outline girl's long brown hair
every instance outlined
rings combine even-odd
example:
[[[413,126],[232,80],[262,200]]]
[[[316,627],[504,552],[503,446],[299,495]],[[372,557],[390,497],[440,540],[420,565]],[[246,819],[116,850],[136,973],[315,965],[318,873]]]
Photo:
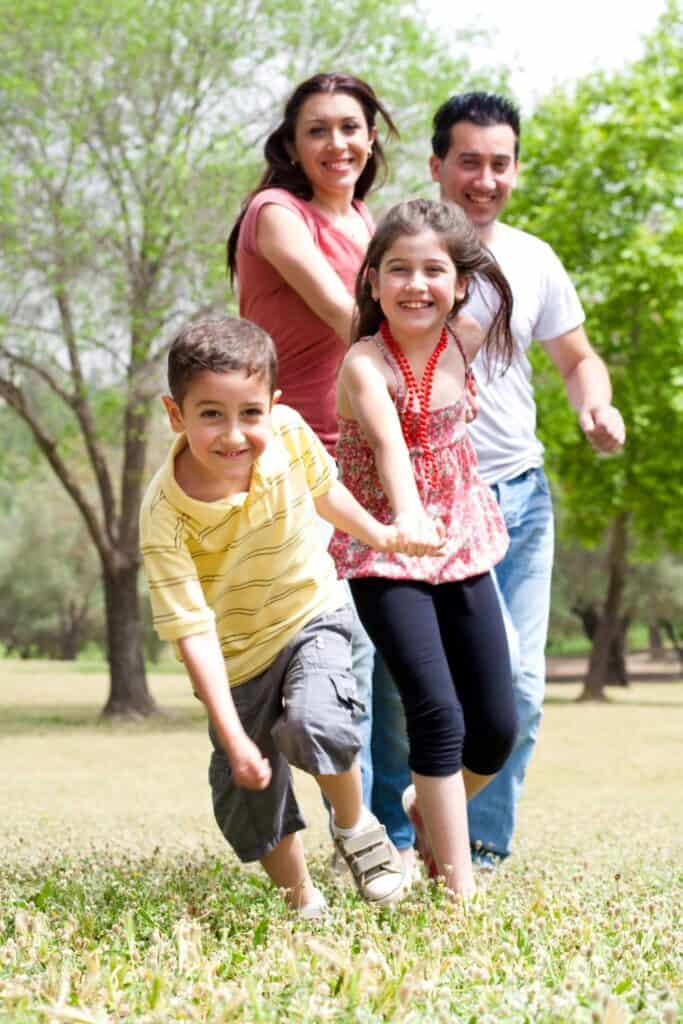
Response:
[[[485,340],[485,354],[505,369],[509,367],[514,351],[514,342],[510,326],[513,304],[513,296],[507,280],[492,254],[480,241],[474,227],[460,208],[454,204],[421,199],[415,199],[402,202],[390,209],[380,222],[371,240],[356,281],[356,309],[352,331],[352,343],[377,332],[384,317],[379,301],[373,300],[369,275],[371,269],[378,271],[383,256],[399,237],[417,235],[430,229],[441,239],[456,269],[458,275],[483,278],[491,284],[499,301]],[[466,301],[466,297],[455,302],[451,312],[456,313]]]
[[[377,114],[381,115],[393,137],[399,135],[390,115],[369,84],[353,76],[337,72],[320,73],[299,84],[286,103],[282,122],[267,138],[264,148],[266,168],[256,188],[248,195],[232,228],[227,241],[227,265],[232,285],[236,272],[236,255],[241,224],[249,204],[253,197],[267,188],[278,187],[286,189],[299,198],[309,201],[313,195],[310,182],[299,164],[293,164],[287,147],[294,143],[297,118],[302,105],[309,97],[322,93],[327,94],[344,93],[354,98],[363,109],[369,133],[376,125]],[[354,197],[362,200],[372,188],[379,169],[386,175],[386,161],[380,140],[376,137],[372,146],[372,152],[355,186]]]

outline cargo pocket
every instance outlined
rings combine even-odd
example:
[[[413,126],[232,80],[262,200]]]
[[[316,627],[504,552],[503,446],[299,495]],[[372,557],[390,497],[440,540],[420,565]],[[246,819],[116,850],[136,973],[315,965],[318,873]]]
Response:
[[[355,679],[351,676],[341,673],[331,673],[330,678],[339,702],[353,713],[354,717],[365,711],[365,705],[358,699]]]

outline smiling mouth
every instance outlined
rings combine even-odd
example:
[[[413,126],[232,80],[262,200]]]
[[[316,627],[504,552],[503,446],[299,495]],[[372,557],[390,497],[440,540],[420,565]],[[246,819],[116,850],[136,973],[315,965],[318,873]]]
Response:
[[[476,196],[469,194],[466,195],[467,200],[475,205],[488,205],[492,203],[495,199],[495,195],[483,196]]]
[[[431,308],[433,303],[426,301],[406,301],[399,303],[400,308],[410,310],[417,310]]]
[[[249,449],[247,448],[231,451],[217,451],[213,453],[220,457],[228,460],[237,458],[248,453]]]
[[[352,167],[353,161],[352,157],[339,160],[323,162],[323,166],[327,169],[334,171],[344,171]]]

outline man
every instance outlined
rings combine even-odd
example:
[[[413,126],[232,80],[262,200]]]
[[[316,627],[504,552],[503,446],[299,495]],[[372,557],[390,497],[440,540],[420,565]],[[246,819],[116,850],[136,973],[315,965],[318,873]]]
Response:
[[[545,678],[545,655],[553,555],[553,520],[550,494],[543,468],[543,448],[536,436],[536,413],[527,350],[534,339],[541,342],[564,379],[568,400],[576,411],[581,429],[597,452],[614,452],[624,443],[625,431],[620,413],[612,405],[608,370],[589,344],[583,325],[584,313],[573,286],[554,251],[540,239],[498,221],[517,182],[520,126],[519,113],[513,104],[501,96],[480,92],[452,96],[435,114],[430,171],[444,199],[458,203],[470,217],[482,241],[491,249],[509,280],[514,300],[512,327],[517,349],[512,365],[502,377],[479,356],[474,366],[478,384],[478,416],[469,428],[477,451],[481,475],[493,488],[502,509],[510,536],[510,548],[496,572],[504,613],[508,621],[519,723],[517,744],[502,771],[469,805],[470,838],[475,860],[486,866],[509,855],[517,804],[540,724]],[[392,748],[379,733],[396,721],[382,665],[376,672],[374,710],[379,734],[372,736],[376,778],[373,807],[399,848],[405,848],[405,824],[394,836],[391,802],[395,807],[396,791],[407,779],[396,763],[386,762],[382,753]],[[491,321],[491,301],[483,286],[471,287],[467,310],[486,328]]]

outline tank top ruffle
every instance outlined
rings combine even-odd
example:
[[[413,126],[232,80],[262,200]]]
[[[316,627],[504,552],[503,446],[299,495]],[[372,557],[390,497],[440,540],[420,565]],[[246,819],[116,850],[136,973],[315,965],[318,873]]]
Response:
[[[428,514],[443,521],[447,538],[445,549],[439,556],[411,556],[377,551],[339,530],[335,532],[329,549],[341,578],[376,577],[401,580],[416,580],[437,584],[465,579],[488,571],[502,558],[508,548],[508,534],[493,491],[479,478],[475,451],[466,430],[465,415],[466,402],[464,394],[455,404],[430,411],[428,419],[428,440],[436,460],[438,476],[434,485],[430,483],[423,452],[417,441],[408,448],[420,497]],[[339,417],[340,432],[336,450],[339,477],[363,507],[382,523],[390,524],[393,514],[379,479],[372,450],[366,442],[356,421]],[[379,334],[372,339],[391,368],[396,380],[395,401],[399,416],[407,425],[409,438],[417,438],[417,413],[406,411],[407,396],[401,372]]]

